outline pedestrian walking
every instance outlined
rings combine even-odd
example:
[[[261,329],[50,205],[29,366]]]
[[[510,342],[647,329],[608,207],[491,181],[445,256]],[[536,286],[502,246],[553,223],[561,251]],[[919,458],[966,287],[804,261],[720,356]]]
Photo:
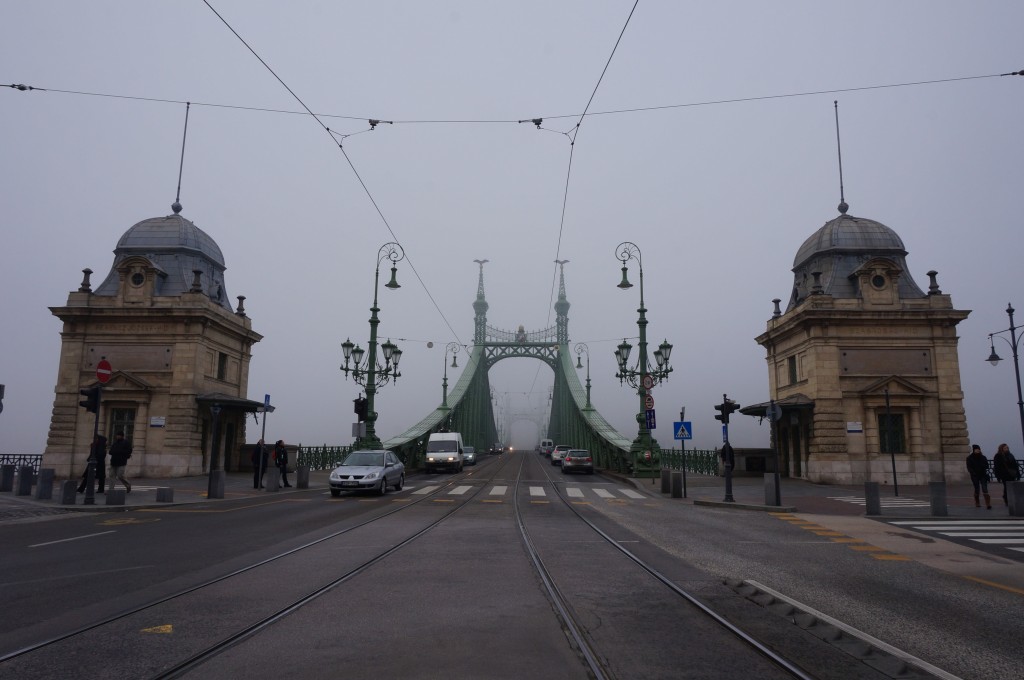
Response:
[[[991,509],[991,498],[987,487],[988,477],[988,460],[983,454],[980,446],[976,444],[972,446],[972,452],[966,459],[966,464],[974,490],[975,507],[980,507],[979,489],[984,496],[987,509]]]
[[[105,471],[107,451],[107,438],[101,435],[96,435],[90,449],[88,460],[94,462],[94,471],[97,493],[104,493],[105,487]],[[78,493],[82,493],[86,491],[89,467],[88,464],[84,473],[83,471],[82,479],[77,489]]]
[[[1007,492],[1007,483],[1020,480],[1021,476],[1017,461],[1009,449],[1007,443],[1001,443],[993,459],[993,466],[996,479],[1002,483],[1003,487],[1003,495],[1004,505],[1008,505]]]
[[[287,478],[288,452],[283,440],[279,440],[275,443],[274,452],[275,463],[279,469],[282,482],[284,487],[290,487]]]
[[[251,461],[253,466],[254,476],[254,489],[263,488],[263,477],[267,468],[267,454],[265,449],[264,440],[261,438],[255,446],[251,455]]]
[[[110,449],[110,463],[111,467],[110,480],[110,490],[113,491],[115,486],[115,480],[121,481],[126,489],[126,493],[131,493],[131,485],[125,476],[125,472],[128,461],[132,454],[132,445],[126,440],[123,432],[117,432],[115,436],[115,440]]]

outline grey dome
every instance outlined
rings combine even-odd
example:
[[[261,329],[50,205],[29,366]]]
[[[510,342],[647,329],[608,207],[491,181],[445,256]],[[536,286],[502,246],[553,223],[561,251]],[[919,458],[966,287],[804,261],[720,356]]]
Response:
[[[187,219],[178,214],[141,220],[125,232],[119,240],[114,251],[115,260],[107,277],[94,294],[112,296],[117,294],[119,285],[118,268],[126,259],[137,256],[145,257],[159,271],[153,295],[174,296],[190,291],[196,269],[201,271],[201,290],[215,302],[229,311],[233,311],[229,302],[224,282],[225,263],[222,251],[212,237]]]
[[[898,281],[898,292],[903,299],[927,297],[907,272],[906,257],[907,253],[903,241],[895,231],[878,221],[842,214],[821,227],[805,240],[796,253],[792,270],[795,276],[794,285],[787,312],[797,306],[812,293],[814,272],[820,273],[821,292],[837,298],[858,298],[859,292],[853,274],[866,262],[874,258],[881,257],[892,260],[903,272]]]

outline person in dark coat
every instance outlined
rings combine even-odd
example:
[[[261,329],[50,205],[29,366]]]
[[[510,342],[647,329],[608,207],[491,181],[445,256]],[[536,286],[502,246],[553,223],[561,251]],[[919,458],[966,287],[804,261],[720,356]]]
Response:
[[[94,471],[96,486],[98,493],[104,493],[105,485],[105,471],[107,452],[107,438],[101,435],[96,435],[90,449],[88,460],[95,462]],[[88,464],[84,473],[83,471],[82,479],[77,489],[78,493],[82,493],[86,491],[88,472]]]
[[[274,451],[275,463],[280,471],[281,479],[284,487],[291,487],[287,479],[288,455],[287,449],[282,439],[275,443]]]
[[[987,488],[988,476],[988,459],[983,455],[980,445],[973,445],[971,454],[966,459],[966,464],[974,489],[974,498],[976,507],[980,507],[979,487],[984,496],[987,508],[991,510],[991,498]]]
[[[1007,443],[1001,443],[993,459],[993,466],[996,479],[1002,483],[1003,487],[1003,496],[1004,504],[1008,505],[1006,485],[1007,487],[1007,483],[1020,480],[1021,476],[1017,461],[1010,451]]]
[[[128,461],[132,454],[132,445],[126,440],[123,432],[118,432],[115,436],[115,440],[110,448],[111,482],[109,490],[114,491],[115,480],[121,481],[124,485],[127,493],[131,493],[131,485],[125,476],[125,472]]]
[[[265,447],[264,440],[261,438],[257,443],[252,451],[251,458],[254,474],[254,489],[263,488],[263,477],[266,471],[268,462],[268,456]]]

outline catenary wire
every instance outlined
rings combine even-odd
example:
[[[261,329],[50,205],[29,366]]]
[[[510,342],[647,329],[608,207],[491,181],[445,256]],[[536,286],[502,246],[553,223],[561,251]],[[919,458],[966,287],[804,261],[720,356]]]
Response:
[[[377,213],[387,229],[396,242],[400,241],[374,197],[341,143],[336,141],[333,133],[305,103],[245,40],[207,0],[202,1],[292,96],[302,107],[325,131],[331,139],[332,143],[336,144]],[[454,337],[461,343],[461,339],[442,311],[414,265],[411,256],[407,254],[406,258],[414,274],[433,305]]]

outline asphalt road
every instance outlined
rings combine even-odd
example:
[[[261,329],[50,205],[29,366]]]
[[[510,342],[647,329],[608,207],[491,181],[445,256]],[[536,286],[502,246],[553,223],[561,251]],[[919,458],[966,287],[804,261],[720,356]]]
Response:
[[[956,677],[1017,678],[1024,663],[1024,647],[1006,630],[1019,617],[1024,577],[995,555],[860,516],[769,513],[698,506],[665,498],[651,488],[597,475],[566,477],[532,451],[485,459],[462,475],[409,476],[406,490],[381,497],[352,494],[333,500],[324,488],[118,513],[34,513],[0,523],[2,545],[0,657],[295,550],[292,554],[35,652],[0,662],[0,678],[89,678],[148,677],[323,587],[354,568],[360,571],[192,671],[186,677],[294,677],[583,678],[589,676],[526,551],[514,510],[518,499],[524,525],[541,558],[612,677],[721,677],[743,668],[748,676],[763,659],[678,603],[580,521],[573,509],[675,582],[820,678],[888,677],[839,646],[823,642],[736,589],[737,582],[753,581],[896,647]],[[775,669],[766,665],[753,676],[772,677]],[[384,551],[403,546],[369,565]]]

